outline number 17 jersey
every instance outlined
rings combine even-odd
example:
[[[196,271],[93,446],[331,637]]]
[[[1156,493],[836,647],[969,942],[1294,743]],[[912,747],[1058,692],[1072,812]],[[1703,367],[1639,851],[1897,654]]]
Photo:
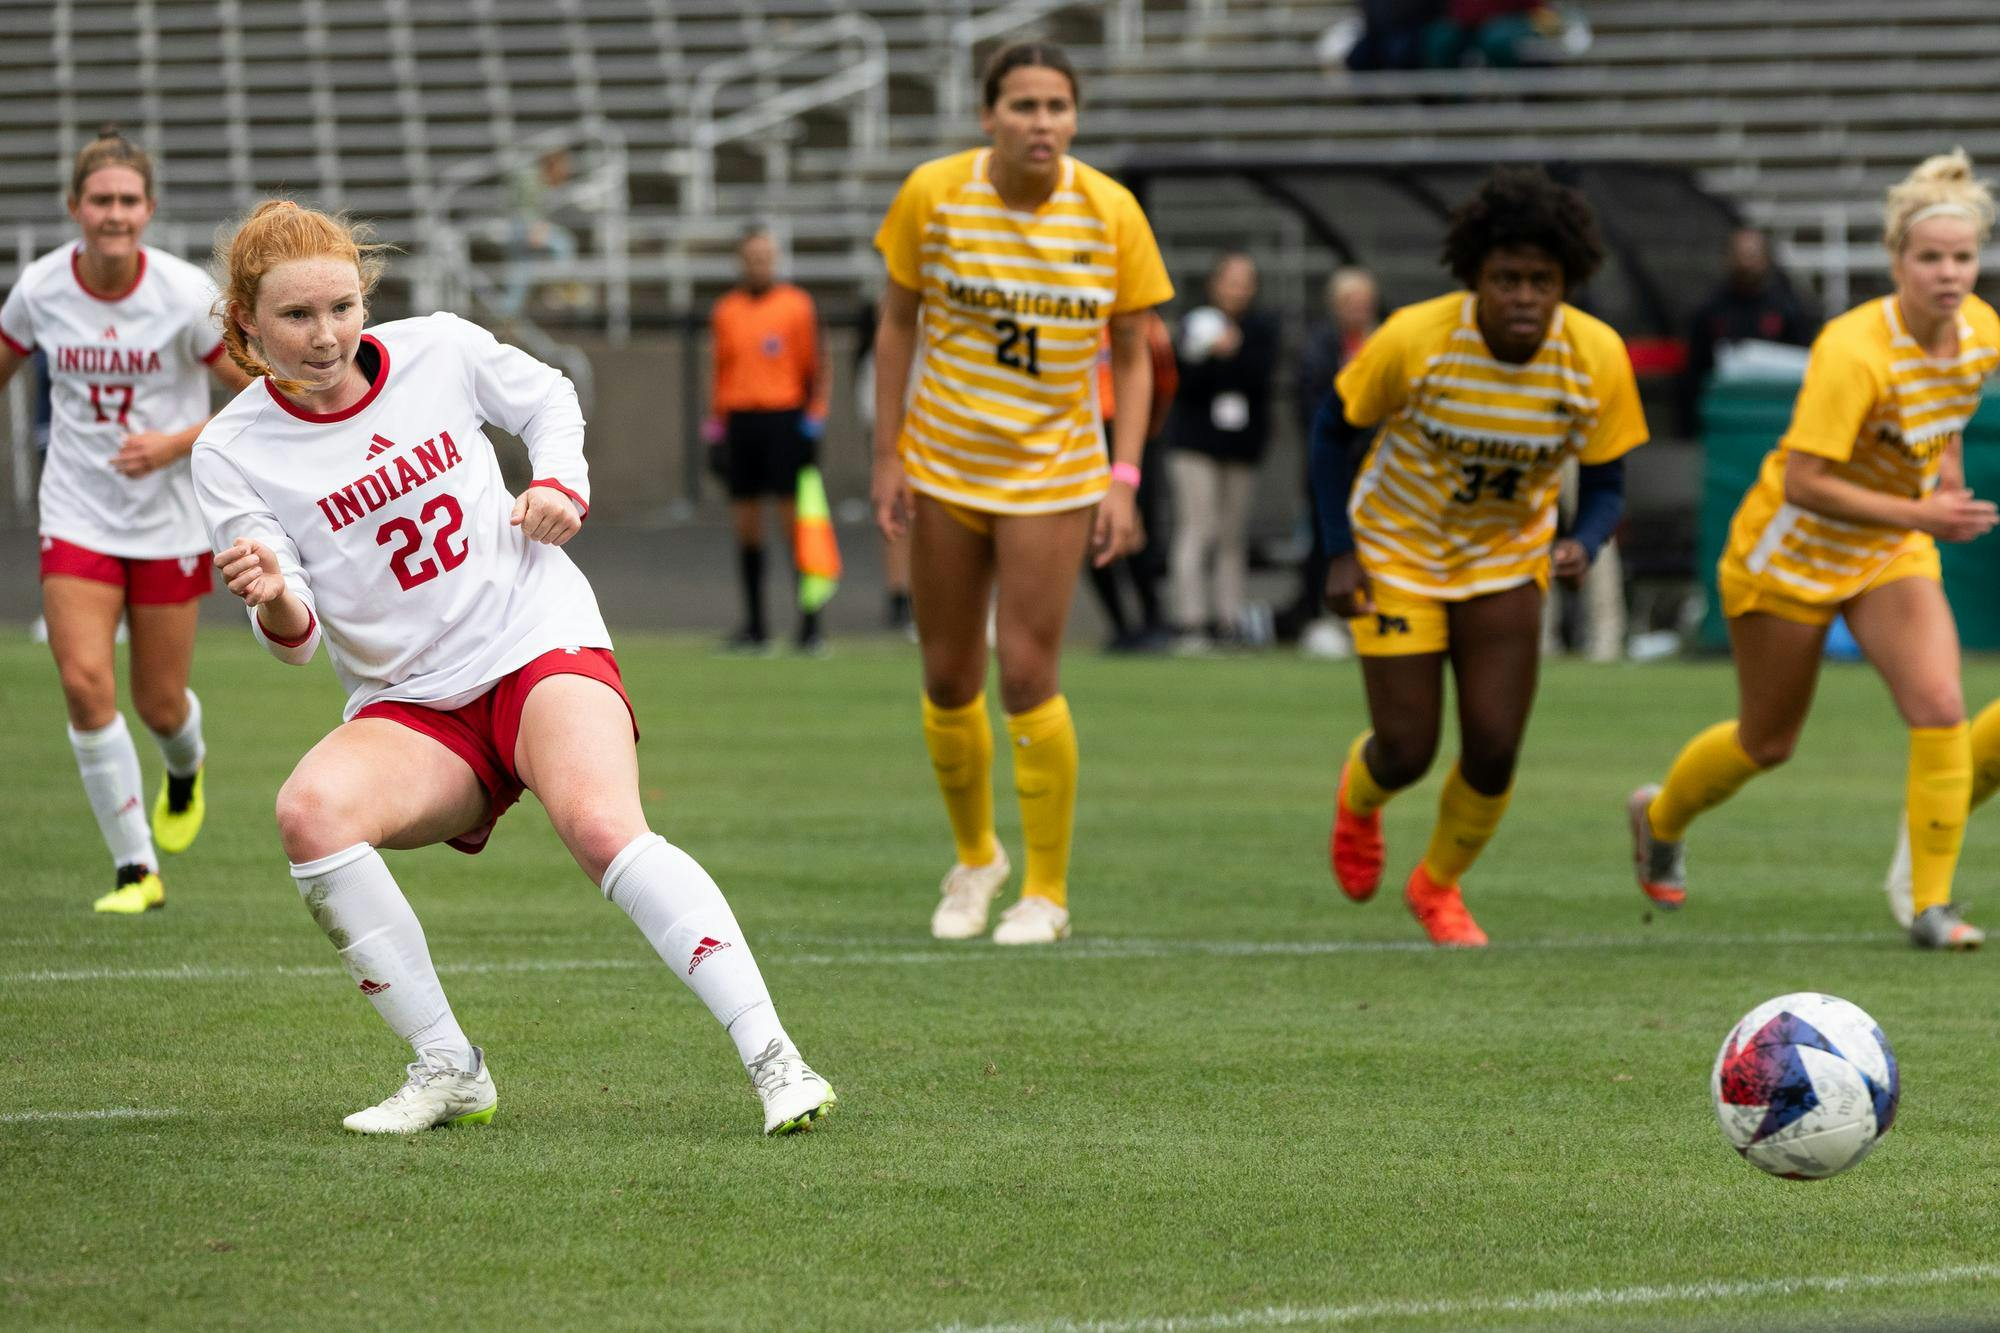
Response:
[[[1647,440],[1633,369],[1622,340],[1607,324],[1567,304],[1559,306],[1540,349],[1522,365],[1495,358],[1478,328],[1474,295],[1463,291],[1400,309],[1373,335],[1335,381],[1347,420],[1356,427],[1382,426],[1354,482],[1348,509],[1357,555],[1371,578],[1407,592],[1455,602],[1547,579],[1562,465],[1573,456],[1586,465],[1611,462]]]
[[[504,675],[552,649],[612,646],[588,581],[560,548],[530,541],[509,521],[514,502],[482,426],[488,421],[522,437],[533,461],[535,485],[554,486],[585,510],[589,490],[582,452],[584,422],[572,388],[561,373],[450,314],[381,324],[362,339],[376,364],[370,391],[346,411],[314,415],[281,396],[266,380],[254,381],[203,430],[192,457],[197,496],[216,551],[248,536],[276,554],[288,586],[311,610],[348,697],[346,718],[373,701],[400,700],[446,709],[469,703]]]

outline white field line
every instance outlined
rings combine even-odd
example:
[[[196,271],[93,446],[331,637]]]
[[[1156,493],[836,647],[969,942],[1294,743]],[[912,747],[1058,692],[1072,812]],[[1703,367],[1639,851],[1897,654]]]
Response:
[[[0,1113],[0,1124],[168,1118],[180,1115],[181,1111],[171,1108],[158,1109],[146,1108],[109,1108],[107,1109],[58,1111],[31,1111]]]
[[[1818,1294],[1854,1294],[2000,1280],[2000,1263],[1935,1268],[1911,1273],[1817,1276],[1572,1290],[1545,1290],[1520,1296],[1421,1301],[1380,1300],[1341,1306],[1267,1308],[1206,1315],[1082,1320],[1058,1319],[975,1325],[956,1323],[938,1327],[933,1333],[1206,1333],[1213,1330],[1334,1326],[1366,1321],[1464,1318],[1483,1315],[1550,1314],[1643,1307],[1675,1303],[1719,1303],[1764,1297]]]
[[[973,943],[960,946],[883,950],[877,939],[854,939],[848,948],[829,940],[814,941],[815,951],[795,950],[778,943],[757,950],[764,966],[904,966],[1051,962],[1056,963],[1190,957],[1248,958],[1393,953],[1435,954],[1433,946],[1418,940],[1255,941],[1118,939],[1067,943],[1046,949],[996,949]],[[1885,937],[1883,932],[1726,934],[1661,933],[1657,935],[1584,937],[1496,942],[1487,952],[1507,953],[1835,945],[1876,942]],[[343,976],[345,971],[336,965],[217,966],[190,964],[171,967],[46,969],[0,973],[0,986],[102,981],[223,981],[265,978]],[[658,966],[652,959],[628,958],[529,959],[491,962],[437,963],[442,976],[628,970]]]

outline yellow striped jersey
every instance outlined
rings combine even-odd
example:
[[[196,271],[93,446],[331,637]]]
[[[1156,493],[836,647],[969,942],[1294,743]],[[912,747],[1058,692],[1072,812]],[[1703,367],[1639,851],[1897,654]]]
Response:
[[[1983,382],[2000,367],[2000,315],[1978,297],[1968,296],[1958,318],[1958,353],[1932,361],[1906,330],[1894,296],[1868,302],[1829,322],[1814,342],[1790,427],[1764,463],[1734,518],[1723,560],[1801,602],[1838,605],[1863,591],[1887,563],[1902,551],[1935,546],[1929,534],[1852,522],[1805,511],[1784,500],[1785,452],[1791,450],[1830,459],[1835,477],[1886,494],[1919,499],[1937,486],[1943,455],[1978,408]]]
[[[1346,419],[1358,427],[1382,426],[1350,492],[1349,515],[1358,557],[1371,579],[1409,592],[1453,602],[1546,579],[1563,463],[1574,455],[1586,464],[1609,463],[1648,439],[1630,360],[1621,339],[1607,324],[1566,304],[1559,306],[1543,344],[1528,362],[1518,365],[1494,357],[1477,326],[1475,295],[1462,291],[1399,309],[1336,377]]]
[[[1149,223],[1128,190],[1080,161],[1065,156],[1057,190],[1033,213],[1007,209],[989,178],[990,151],[982,148],[931,161],[910,173],[874,239],[893,281],[922,294],[918,358],[899,445],[912,488],[948,502],[986,512],[1026,514],[1077,509],[1100,501],[1110,485],[1094,375],[1099,340],[1112,315],[1152,307],[1173,294]]]

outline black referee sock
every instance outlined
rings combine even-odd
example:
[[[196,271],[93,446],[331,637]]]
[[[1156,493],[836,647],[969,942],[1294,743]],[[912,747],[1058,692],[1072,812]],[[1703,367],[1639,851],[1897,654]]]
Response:
[[[738,553],[746,617],[745,630],[750,637],[761,639],[766,637],[763,602],[764,549],[760,546],[740,546]]]

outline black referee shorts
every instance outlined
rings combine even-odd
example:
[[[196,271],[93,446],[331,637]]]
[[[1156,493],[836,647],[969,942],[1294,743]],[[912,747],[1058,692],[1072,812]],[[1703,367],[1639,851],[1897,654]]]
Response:
[[[725,434],[725,479],[730,497],[738,501],[768,496],[791,500],[795,495],[799,471],[815,462],[816,446],[803,432],[803,411],[797,409],[773,412],[733,412],[727,416]]]

